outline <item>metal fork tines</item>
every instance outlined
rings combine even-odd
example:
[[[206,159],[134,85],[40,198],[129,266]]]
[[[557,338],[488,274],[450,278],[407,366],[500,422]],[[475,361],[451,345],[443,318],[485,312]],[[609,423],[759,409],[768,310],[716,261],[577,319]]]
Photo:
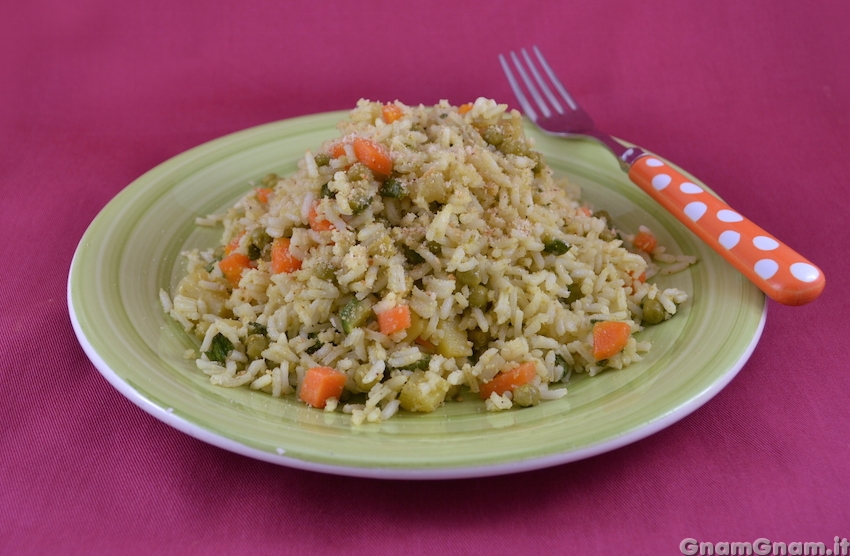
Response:
[[[593,139],[606,147],[617,157],[621,168],[633,182],[772,298],[787,305],[799,305],[810,302],[820,294],[825,284],[823,273],[816,266],[736,211],[660,158],[637,147],[628,147],[596,128],[591,117],[574,101],[536,45],[532,55],[524,49],[509,54],[511,63],[501,54],[499,59],[510,86],[525,114],[544,132],[564,137],[581,137]]]
[[[499,54],[499,59],[510,86],[519,103],[522,110],[537,126],[547,133],[566,137],[583,136],[597,140],[610,149],[622,162],[629,162],[639,154],[636,149],[629,149],[597,129],[592,119],[584,109],[574,100],[537,47],[533,46],[534,59],[525,48],[520,50],[522,60],[513,50],[509,54],[513,67],[503,55]],[[519,80],[515,77],[512,66],[519,76]],[[528,94],[523,89],[523,84]]]

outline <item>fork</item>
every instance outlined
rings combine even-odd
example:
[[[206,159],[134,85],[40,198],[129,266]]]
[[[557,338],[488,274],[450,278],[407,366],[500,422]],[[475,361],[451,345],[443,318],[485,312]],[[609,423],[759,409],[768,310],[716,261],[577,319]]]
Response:
[[[538,48],[533,46],[535,61],[523,47],[520,58],[514,51],[509,54],[513,67],[501,53],[499,59],[510,86],[526,116],[545,133],[568,138],[589,138],[599,142],[614,154],[629,178],[771,298],[785,305],[802,305],[815,299],[825,287],[824,273],[811,262],[746,218],[704,188],[692,182],[660,157],[636,147],[628,147],[598,129],[589,115],[568,93]],[[534,105],[525,94],[511,67],[515,70],[533,100]]]

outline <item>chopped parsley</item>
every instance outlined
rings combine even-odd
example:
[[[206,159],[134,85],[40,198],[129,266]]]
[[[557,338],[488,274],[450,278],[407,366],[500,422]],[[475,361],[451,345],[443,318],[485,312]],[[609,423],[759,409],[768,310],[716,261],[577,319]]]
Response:
[[[564,254],[568,252],[570,247],[567,243],[559,239],[554,239],[544,243],[544,247],[543,251],[546,253],[551,253],[556,255],[560,255]]]
[[[417,361],[411,364],[401,367],[400,366],[400,370],[406,370],[411,371],[420,370],[424,370],[428,369],[431,359],[431,354],[426,354]]]
[[[224,362],[227,356],[234,348],[234,347],[230,340],[226,338],[223,334],[219,333],[213,338],[211,345],[211,349],[205,353],[210,361],[214,361],[222,363]]]
[[[554,362],[555,367],[560,367],[565,375],[569,372],[570,369],[568,364],[564,358],[560,354],[556,354]]]

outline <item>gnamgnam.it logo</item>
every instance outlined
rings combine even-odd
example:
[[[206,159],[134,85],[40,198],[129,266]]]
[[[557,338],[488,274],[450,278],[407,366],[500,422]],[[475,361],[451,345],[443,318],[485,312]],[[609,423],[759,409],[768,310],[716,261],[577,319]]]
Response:
[[[684,538],[678,546],[682,554],[688,556],[829,556],[848,556],[850,552],[850,541],[846,538],[835,536],[831,547],[822,542],[787,542],[771,541],[765,538],[760,538],[750,542],[701,542],[691,538]]]

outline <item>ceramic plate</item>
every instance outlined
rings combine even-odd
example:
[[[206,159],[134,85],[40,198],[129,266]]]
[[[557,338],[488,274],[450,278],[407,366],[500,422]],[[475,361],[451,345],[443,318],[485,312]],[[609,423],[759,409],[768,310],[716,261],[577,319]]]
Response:
[[[196,228],[194,218],[226,210],[266,173],[291,174],[305,151],[336,135],[335,124],[347,114],[335,112],[282,121],[231,134],[188,151],[149,171],[118,194],[94,220],[80,242],[71,266],[68,285],[69,311],[79,341],[98,370],[120,392],[151,415],[200,440],[254,458],[293,467],[345,475],[387,478],[453,478],[502,474],[545,467],[589,457],[641,439],[685,417],[720,391],[744,365],[758,341],[765,320],[765,296],[628,180],[611,155],[595,143],[550,138],[528,128],[552,168],[583,186],[583,199],[608,211],[621,229],[636,230],[639,224],[648,225],[671,252],[697,255],[699,262],[691,270],[659,279],[661,284],[684,289],[692,294],[675,318],[641,332],[639,338],[650,340],[654,346],[643,362],[593,377],[573,377],[564,398],[529,408],[489,413],[478,398],[449,403],[432,414],[401,414],[383,423],[352,426],[347,415],[312,409],[292,398],[280,399],[249,390],[215,387],[182,354],[197,344],[160,309],[159,288],[171,290],[183,273],[182,250],[215,245],[221,230]]]

